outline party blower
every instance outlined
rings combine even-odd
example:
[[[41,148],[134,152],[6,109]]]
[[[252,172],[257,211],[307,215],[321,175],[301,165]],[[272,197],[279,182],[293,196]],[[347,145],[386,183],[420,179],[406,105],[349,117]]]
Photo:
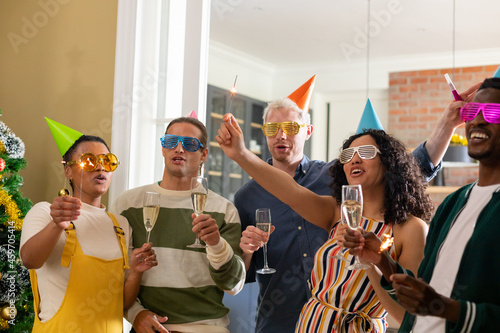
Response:
[[[451,79],[447,73],[444,75],[449,86],[451,90],[454,97],[455,101],[462,101],[462,99],[458,93]]]

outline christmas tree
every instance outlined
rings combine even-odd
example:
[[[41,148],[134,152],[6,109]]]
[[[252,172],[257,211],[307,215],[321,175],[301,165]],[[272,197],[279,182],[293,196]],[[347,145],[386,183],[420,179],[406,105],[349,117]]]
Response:
[[[22,265],[19,256],[19,248],[20,236],[24,217],[33,204],[28,198],[24,198],[19,190],[23,183],[23,179],[18,172],[27,166],[24,157],[25,150],[24,143],[0,120],[0,332],[31,332],[34,319],[33,301],[28,270]]]

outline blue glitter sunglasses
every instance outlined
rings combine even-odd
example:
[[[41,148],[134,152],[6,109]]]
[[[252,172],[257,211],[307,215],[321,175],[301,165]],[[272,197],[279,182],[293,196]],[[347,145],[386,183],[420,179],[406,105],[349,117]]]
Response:
[[[186,151],[193,152],[197,152],[200,148],[204,148],[204,145],[197,138],[180,136],[174,135],[166,134],[160,138],[161,143],[162,147],[168,149],[172,149],[177,146],[180,141],[183,147]]]

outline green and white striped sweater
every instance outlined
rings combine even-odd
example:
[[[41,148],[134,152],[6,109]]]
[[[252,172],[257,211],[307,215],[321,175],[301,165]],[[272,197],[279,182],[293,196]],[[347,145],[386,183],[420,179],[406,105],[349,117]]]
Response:
[[[230,310],[221,303],[225,292],[235,296],[244,286],[245,270],[239,246],[241,227],[238,213],[232,202],[209,190],[204,213],[210,214],[217,222],[222,240],[218,245],[204,249],[193,249],[185,247],[195,241],[195,234],[191,231],[192,225],[191,215],[193,211],[191,204],[190,191],[178,191],[166,190],[156,183],[127,191],[120,195],[110,210],[126,217],[133,231],[133,248],[141,247],[146,240],[146,232],[143,221],[142,204],[144,192],[160,192],[160,210],[157,221],[151,233],[150,240],[153,244],[159,264],[143,274],[138,300],[128,312],[128,320],[133,323],[136,315],[145,308],[167,318],[166,327],[173,324],[205,325],[225,327],[228,323],[227,314]],[[175,330],[181,330],[179,326],[175,325]]]

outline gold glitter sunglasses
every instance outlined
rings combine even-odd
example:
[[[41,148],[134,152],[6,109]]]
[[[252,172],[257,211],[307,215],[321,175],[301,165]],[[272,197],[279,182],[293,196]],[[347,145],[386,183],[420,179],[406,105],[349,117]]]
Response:
[[[97,156],[92,153],[87,152],[81,155],[77,161],[62,162],[69,166],[75,164],[79,164],[83,170],[88,171],[94,171],[97,167],[98,163],[102,165],[105,171],[110,172],[114,171],[120,163],[116,156],[114,154],[110,153],[105,154],[101,154]]]

